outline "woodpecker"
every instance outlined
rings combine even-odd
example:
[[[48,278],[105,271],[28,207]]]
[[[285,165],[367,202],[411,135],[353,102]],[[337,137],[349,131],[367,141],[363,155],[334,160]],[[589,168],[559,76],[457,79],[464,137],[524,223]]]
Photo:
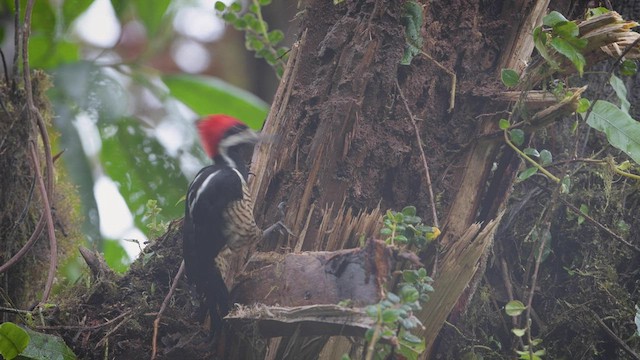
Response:
[[[247,185],[248,172],[243,157],[247,150],[251,151],[259,139],[259,135],[239,120],[226,115],[211,115],[196,123],[203,147],[208,156],[213,160],[213,164],[202,168],[190,184],[186,198],[185,215],[183,229],[183,254],[188,280],[196,285],[197,292],[205,297],[205,304],[210,314],[213,333],[222,327],[222,319],[229,311],[229,294],[219,270],[215,264],[214,258],[226,247],[233,251],[255,243],[279,226],[285,227],[279,222],[264,231],[256,225],[253,213],[253,203]]]

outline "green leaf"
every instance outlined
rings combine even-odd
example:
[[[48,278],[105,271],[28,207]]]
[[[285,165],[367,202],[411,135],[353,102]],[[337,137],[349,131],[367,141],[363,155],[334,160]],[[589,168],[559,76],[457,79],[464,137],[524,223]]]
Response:
[[[70,348],[69,348],[61,337],[42,333],[26,329],[27,333],[31,339],[27,347],[21,355],[19,359],[48,360],[74,360],[78,358]]]
[[[221,12],[225,11],[226,7],[227,7],[225,3],[221,1],[216,1],[215,5],[214,6],[215,10]]]
[[[426,344],[424,339],[418,337],[405,330],[406,331],[402,331],[399,337],[398,347],[397,349],[400,354],[403,357],[409,360],[417,360],[420,354],[424,352],[426,348]]]
[[[604,7],[596,7],[598,8],[593,8],[589,9],[587,15],[587,19],[604,14],[610,12],[610,10]]]
[[[525,309],[526,311],[526,307],[521,301],[517,300],[515,300],[508,302],[505,306],[505,310],[506,314],[513,317],[514,316],[519,316]]]
[[[204,76],[188,75],[171,75],[162,77],[164,82],[169,88],[171,95],[189,107],[200,116],[211,114],[222,113],[241,119],[250,127],[257,130],[261,129],[268,112],[268,104],[252,94],[216,78]]]
[[[233,2],[229,7],[230,11],[238,13],[237,12],[243,11],[242,10],[242,5],[240,2],[236,1],[237,2]]]
[[[280,30],[274,30],[268,33],[268,40],[271,45],[274,46],[276,45],[284,39],[284,33]]]
[[[6,322],[1,324],[0,325],[0,354],[5,359],[9,360],[13,359],[25,350],[30,341],[28,333],[23,329],[11,322]]]
[[[517,178],[519,182],[520,181],[523,181],[527,179],[538,172],[538,168],[534,167],[529,167],[520,173]]]
[[[29,63],[32,68],[50,69],[58,67],[63,64],[75,62],[80,59],[80,53],[78,44],[76,43],[64,41],[57,42],[53,42],[48,35],[37,34],[29,38]]]
[[[552,156],[551,152],[545,149],[540,152],[540,162],[542,166],[546,166],[552,163]]]
[[[561,184],[561,193],[566,194],[567,194],[570,192],[571,188],[571,178],[567,175],[564,177],[563,178]]]
[[[514,87],[518,84],[520,80],[520,76],[519,75],[515,70],[509,69],[502,69],[501,74],[501,79],[504,85],[510,88],[510,87]]]
[[[147,201],[155,198],[159,207],[163,209],[162,214],[158,217],[158,221],[167,221],[181,216],[184,211],[184,206],[175,206],[176,202],[182,197],[189,183],[182,173],[179,161],[168,154],[165,149],[153,135],[144,130],[137,119],[124,118],[113,124],[109,124],[100,129],[103,141],[100,159],[106,174],[118,185],[118,189],[124,198],[134,217],[134,222],[138,228],[150,234],[142,219],[145,213]]]
[[[148,38],[152,38],[156,35],[162,24],[171,0],[156,0],[152,1],[140,0],[131,0],[131,2],[135,8],[138,16],[146,28]]]
[[[406,285],[401,288],[399,295],[404,303],[411,303],[417,301],[419,298],[419,293],[415,287],[410,285]]]
[[[520,129],[514,129],[509,131],[510,138],[513,143],[517,146],[521,146],[524,142],[524,132]]]
[[[622,80],[618,77],[616,75],[612,74],[609,80],[609,83],[614,90],[620,102],[620,109],[629,115],[630,103],[627,98],[627,90],[626,86]]]
[[[512,330],[511,328],[512,333],[518,337],[521,337],[525,335],[526,331],[526,329],[513,328]]]
[[[559,36],[563,38],[568,40],[572,38],[576,38],[579,34],[579,30],[577,25],[572,22],[567,21],[565,22],[561,22],[553,26],[553,31]]]
[[[382,313],[382,321],[386,323],[394,323],[398,318],[398,313],[397,309],[385,309]]]
[[[509,128],[510,124],[508,120],[503,118],[499,120],[499,127],[501,130],[505,130]]]
[[[636,162],[640,164],[640,124],[626,113],[611,103],[603,100],[598,100],[593,107],[592,111],[587,120],[588,125],[597,130],[605,133],[610,144],[618,149],[623,151]]]
[[[620,74],[624,76],[632,76],[636,74],[637,72],[637,64],[634,60],[626,59],[628,60],[624,60],[620,66]]]
[[[559,23],[568,22],[568,20],[560,13],[556,11],[553,11],[547,15],[543,18],[543,25],[551,27],[553,27],[559,24]]]
[[[586,98],[580,98],[579,102],[578,103],[578,107],[576,110],[576,112],[583,114],[584,113],[588,110],[591,104],[591,102]]]
[[[402,213],[407,216],[415,216],[417,212],[416,207],[414,206],[406,206],[406,207],[402,209]]]
[[[546,61],[552,69],[558,69],[559,65],[553,58],[549,52],[547,46],[549,35],[541,29],[543,28],[539,26],[535,28],[533,32],[534,44],[537,50],[540,54]]]
[[[392,229],[385,227],[380,230],[380,234],[384,236],[388,236],[392,234],[393,233]]]
[[[528,147],[523,150],[524,153],[529,156],[539,157],[540,155],[540,154],[537,149],[532,148]]]
[[[62,13],[64,21],[64,27],[68,28],[75,19],[81,14],[88,9],[88,8],[93,2],[93,0],[64,0],[62,6]]]
[[[131,259],[126,251],[122,245],[118,240],[110,239],[104,239],[102,243],[103,247],[103,252],[105,260],[109,267],[118,273],[124,274],[128,270],[131,263]]]
[[[555,49],[561,54],[568,58],[576,68],[581,76],[582,76],[584,69],[585,64],[586,66],[586,60],[580,51],[576,47],[566,40],[562,38],[556,37],[551,40],[551,46]]]
[[[271,4],[271,0],[259,0],[259,2],[261,6],[265,6]]]

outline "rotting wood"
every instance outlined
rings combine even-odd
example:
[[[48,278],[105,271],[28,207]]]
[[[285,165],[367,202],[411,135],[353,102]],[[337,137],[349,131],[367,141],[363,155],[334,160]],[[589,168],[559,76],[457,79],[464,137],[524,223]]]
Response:
[[[335,335],[352,336],[362,336],[367,329],[373,326],[373,321],[362,308],[352,308],[335,305],[312,305],[292,307],[286,307],[258,305],[251,307],[240,306],[236,308],[225,318],[228,323],[237,330],[245,332],[247,328],[257,329],[257,335],[265,338],[285,336],[291,336],[296,332],[301,336]]]
[[[376,303],[380,300],[384,285],[389,278],[391,272],[395,265],[398,252],[381,241],[371,239],[364,248],[349,249],[331,252],[308,252],[296,254],[256,253],[249,262],[244,272],[238,277],[231,294],[233,302],[241,301],[248,305],[254,304],[275,305],[290,307],[323,304],[336,304],[344,300],[350,300],[355,307]]]

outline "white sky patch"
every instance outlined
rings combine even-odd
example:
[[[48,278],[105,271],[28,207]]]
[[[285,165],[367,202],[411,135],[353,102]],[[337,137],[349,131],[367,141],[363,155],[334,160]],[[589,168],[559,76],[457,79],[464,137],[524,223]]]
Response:
[[[188,73],[200,73],[208,67],[211,61],[211,57],[209,51],[201,44],[195,41],[187,39],[175,41],[171,49],[172,57],[181,70]]]
[[[115,183],[109,178],[105,176],[101,176],[95,181],[94,188],[94,192],[100,216],[100,229],[102,234],[106,237],[114,239],[119,239],[123,237],[124,233],[128,231],[134,227],[133,217],[128,208],[124,199],[120,193]]]
[[[98,130],[94,122],[88,114],[82,112],[75,118],[75,125],[78,131],[81,136],[79,136],[82,146],[85,152],[88,157],[92,157],[97,156],[101,148],[101,138]]]
[[[155,130],[155,134],[158,140],[164,147],[171,156],[175,157],[177,154],[179,149],[183,147],[185,140],[184,135],[182,129],[175,124],[175,121],[164,120],[156,126]]]
[[[75,27],[75,33],[86,42],[97,47],[106,48],[111,48],[116,44],[120,36],[121,27],[109,0],[95,0],[85,12],[76,20]]]
[[[176,13],[173,24],[176,31],[183,35],[202,42],[212,42],[220,38],[224,33],[225,23],[217,16],[212,3],[211,6],[181,8]]]

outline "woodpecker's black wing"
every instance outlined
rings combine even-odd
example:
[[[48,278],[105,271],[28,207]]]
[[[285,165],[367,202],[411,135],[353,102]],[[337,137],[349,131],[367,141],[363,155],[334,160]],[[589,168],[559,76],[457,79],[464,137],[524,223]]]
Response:
[[[242,179],[237,171],[225,166],[212,165],[202,169],[194,179],[190,186],[187,194],[185,214],[183,229],[183,254],[188,280],[195,284],[199,293],[205,296],[208,309],[211,315],[214,330],[220,327],[222,319],[229,311],[228,292],[221,275],[215,264],[214,260],[227,241],[224,235],[225,222],[223,218],[223,212],[232,202],[242,199],[243,195],[242,186]]]

